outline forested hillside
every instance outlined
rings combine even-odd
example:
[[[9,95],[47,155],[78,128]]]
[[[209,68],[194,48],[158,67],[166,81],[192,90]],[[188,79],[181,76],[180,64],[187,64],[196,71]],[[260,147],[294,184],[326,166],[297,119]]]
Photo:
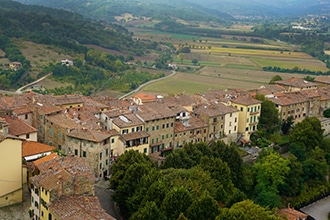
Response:
[[[2,33],[8,37],[23,37],[26,39],[39,43],[58,45],[61,45],[65,47],[71,47],[74,49],[78,49],[76,45],[83,44],[96,44],[104,47],[121,51],[130,50],[135,50],[138,46],[134,45],[130,35],[125,28],[112,24],[105,25],[85,18],[78,14],[63,10],[54,9],[38,6],[29,6],[8,0],[0,0],[0,28]]]
[[[226,13],[221,11],[202,7],[204,6],[183,0],[178,1],[172,0],[165,1],[165,0],[152,1],[148,0],[134,1],[126,1],[122,0],[116,1],[115,0],[107,1],[100,0],[90,1],[85,0],[79,1],[79,5],[76,0],[60,0],[56,1],[48,0],[19,0],[20,3],[42,5],[50,7],[68,9],[77,12],[86,16],[97,20],[114,21],[114,17],[126,13],[134,14],[132,16],[143,16],[161,20],[165,18],[172,17],[190,21],[224,21],[233,19],[233,17]]]
[[[101,23],[85,18],[78,14],[64,10],[47,8],[42,6],[28,6],[17,2],[6,0],[0,0],[0,52],[5,54],[0,59],[8,59],[8,62],[0,64],[0,88],[6,90],[15,89],[30,82],[48,73],[53,72],[52,79],[59,82],[66,83],[65,87],[42,91],[46,93],[50,92],[56,94],[80,93],[88,95],[103,88],[110,88],[120,92],[127,92],[145,82],[159,77],[163,74],[150,74],[144,71],[136,71],[124,62],[134,60],[134,56],[143,56],[145,51],[157,49],[158,43],[154,44],[150,41],[146,42],[134,42],[130,33],[124,28],[118,25]],[[24,41],[31,41],[38,44],[47,45],[59,49],[72,57],[74,64],[73,66],[61,66],[60,60],[54,60],[46,57],[45,53],[41,59],[49,59],[47,65],[42,67],[44,69],[36,74],[31,74],[31,61],[25,57],[17,43],[18,41],[24,48]],[[109,49],[117,51],[124,55],[106,53],[85,47],[86,44],[95,45],[100,46],[101,49]],[[17,69],[9,68],[9,62],[19,62],[23,65]]]

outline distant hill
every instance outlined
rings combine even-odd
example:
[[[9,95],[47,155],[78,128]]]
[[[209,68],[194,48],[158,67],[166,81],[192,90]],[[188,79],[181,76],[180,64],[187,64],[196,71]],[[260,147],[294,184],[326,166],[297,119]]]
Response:
[[[124,13],[131,13],[137,16],[160,17],[172,16],[187,20],[195,19],[196,20],[206,20],[211,19],[232,20],[234,16],[257,16],[268,17],[291,16],[314,14],[326,14],[330,12],[330,1],[326,0],[181,0],[177,1],[173,0],[138,0],[134,1],[124,0],[97,0],[91,1],[83,0],[79,1],[75,0],[16,0],[26,4],[35,4],[58,8],[62,8],[74,11],[89,17],[96,19],[110,21],[115,16]]]
[[[82,0],[78,2],[75,0],[59,0],[55,1],[51,0],[17,0],[20,2],[26,4],[33,4],[56,8],[60,8],[76,12],[88,17],[98,20],[110,21],[114,21],[114,16],[118,16],[124,13],[129,13],[135,16],[143,16],[161,20],[169,17],[173,17],[189,21],[195,20],[200,21],[207,21],[211,20],[218,21],[232,20],[234,18],[226,13],[219,10],[215,10],[211,8],[202,7],[200,4],[196,4],[185,0],[158,0],[154,1],[150,0],[138,0],[134,1],[122,0],[110,0],[106,1],[102,0],[96,0],[92,1]]]
[[[224,11],[233,16],[252,16],[275,17],[285,16],[287,17],[292,16],[314,14],[330,14],[330,0],[186,0],[196,4],[200,4],[204,7],[211,8],[215,10]]]
[[[138,47],[134,43],[128,30],[119,25],[111,24],[103,24],[99,22],[95,22],[76,13],[65,10],[53,9],[40,6],[35,6],[25,5],[14,1],[6,0],[0,0],[0,32],[8,37],[22,37],[27,40],[31,40],[37,43],[49,44],[66,47],[75,47],[75,45],[88,44],[92,44],[119,51],[129,51],[134,50]]]

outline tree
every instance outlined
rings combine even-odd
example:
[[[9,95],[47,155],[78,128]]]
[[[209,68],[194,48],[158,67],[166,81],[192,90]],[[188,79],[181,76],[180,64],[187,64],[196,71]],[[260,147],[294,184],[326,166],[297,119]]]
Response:
[[[188,219],[197,219],[214,220],[219,214],[219,208],[217,202],[213,197],[209,195],[207,191],[201,196],[201,197],[193,201],[193,202],[186,212],[186,215]]]
[[[221,214],[215,219],[218,220],[231,220],[235,219],[248,220],[261,220],[259,219],[268,220],[278,220],[282,219],[273,212],[267,208],[262,207],[254,203],[250,200],[244,200],[244,201],[234,204],[230,209],[226,208],[222,209]]]
[[[327,109],[323,112],[323,116],[327,118],[330,118],[330,108],[328,109]]]
[[[291,143],[295,143],[303,145],[306,149],[308,151],[316,147],[317,146],[319,146],[323,139],[323,131],[319,119],[315,117],[310,117],[312,118],[307,118],[300,122],[295,125],[290,135],[290,141]]]
[[[293,116],[289,116],[282,124],[281,129],[282,133],[286,135],[289,134],[290,130],[291,129],[294,122],[294,120]]]
[[[279,186],[280,194],[282,195],[289,196],[293,196],[298,195],[301,191],[303,187],[303,169],[302,165],[297,159],[294,155],[290,154],[289,159],[289,166],[290,170],[286,176],[285,182]]]
[[[267,149],[268,150],[263,150],[264,154],[257,159],[259,160],[255,163],[254,167],[256,171],[256,181],[257,183],[255,191],[257,195],[256,198],[256,202],[262,206],[277,207],[280,205],[279,185],[286,183],[284,181],[287,174],[289,173],[290,169],[288,166],[289,164],[289,160],[284,158],[277,153],[271,150]]]
[[[282,77],[278,75],[276,75],[272,77],[269,83],[270,84],[275,84],[276,81],[278,81],[282,80]]]
[[[165,217],[163,213],[161,213],[155,202],[151,201],[152,202],[147,202],[144,206],[140,207],[138,211],[133,214],[130,218],[130,220],[142,220],[140,219],[147,220],[161,220],[165,219]]]
[[[193,64],[196,65],[198,64],[198,60],[195,58],[193,58],[192,61]]]
[[[316,77],[307,76],[305,77],[304,78],[305,81],[314,82],[315,78]]]
[[[185,213],[186,211],[192,203],[193,199],[190,193],[186,188],[182,187],[174,187],[171,191],[167,193],[166,197],[165,197],[162,205],[161,208],[164,212],[168,219],[176,219],[179,217],[180,213]]]
[[[181,65],[183,62],[183,53],[179,53],[177,56],[180,61]]]
[[[263,97],[259,95],[260,96],[256,96],[256,99],[262,101],[261,106],[261,112],[259,122],[261,129],[265,130],[267,134],[272,134],[279,130],[279,126],[280,122],[279,115],[278,111],[275,105],[272,101],[265,99],[265,97]]]

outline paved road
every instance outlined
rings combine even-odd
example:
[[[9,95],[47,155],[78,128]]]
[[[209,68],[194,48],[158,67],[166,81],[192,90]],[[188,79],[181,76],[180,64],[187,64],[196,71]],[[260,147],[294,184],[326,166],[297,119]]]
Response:
[[[174,76],[176,73],[176,71],[172,71],[170,75],[160,78],[149,81],[141,85],[136,89],[132,91],[128,92],[130,93],[125,94],[122,96],[117,99],[123,99],[128,96],[134,93],[139,91],[142,88],[147,85],[158,81],[163,80],[170,77]]]
[[[327,220],[328,218],[328,214],[330,211],[330,196],[329,196],[316,202],[301,209],[302,211],[311,216],[317,220]]]
[[[95,193],[98,198],[103,209],[109,214],[118,220],[122,220],[121,216],[120,216],[113,200],[111,196],[115,193],[113,192],[115,191],[107,189],[107,186],[109,186],[105,183],[99,183],[95,185]]]
[[[40,78],[35,81],[21,87],[22,88],[17,89],[15,93],[20,94],[21,94],[23,89],[27,87],[37,83],[43,80],[52,74],[53,73],[48,73],[48,74]]]

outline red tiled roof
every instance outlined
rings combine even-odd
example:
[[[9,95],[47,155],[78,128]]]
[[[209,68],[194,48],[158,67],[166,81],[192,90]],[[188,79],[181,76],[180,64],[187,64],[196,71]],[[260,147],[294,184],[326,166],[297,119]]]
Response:
[[[33,161],[34,165],[37,166],[45,162],[55,159],[59,158],[59,155],[56,153],[52,153],[48,155],[41,158],[37,160]]]
[[[138,98],[142,100],[142,102],[155,101],[156,99],[156,97],[154,96],[141,93],[134,95],[133,98]]]
[[[8,128],[8,133],[15,136],[37,132],[37,129],[36,129],[19,118],[15,116],[5,116],[5,119],[8,124],[9,130]]]
[[[97,197],[95,196],[63,196],[59,199],[55,200],[48,205],[51,212],[55,215],[58,220],[82,220],[80,219],[89,220],[101,220],[99,219],[108,220],[115,220],[115,218],[105,212],[105,211],[101,206]]]
[[[23,157],[40,154],[52,151],[54,148],[54,147],[44,144],[38,142],[30,141],[24,141],[22,145],[22,155]]]

